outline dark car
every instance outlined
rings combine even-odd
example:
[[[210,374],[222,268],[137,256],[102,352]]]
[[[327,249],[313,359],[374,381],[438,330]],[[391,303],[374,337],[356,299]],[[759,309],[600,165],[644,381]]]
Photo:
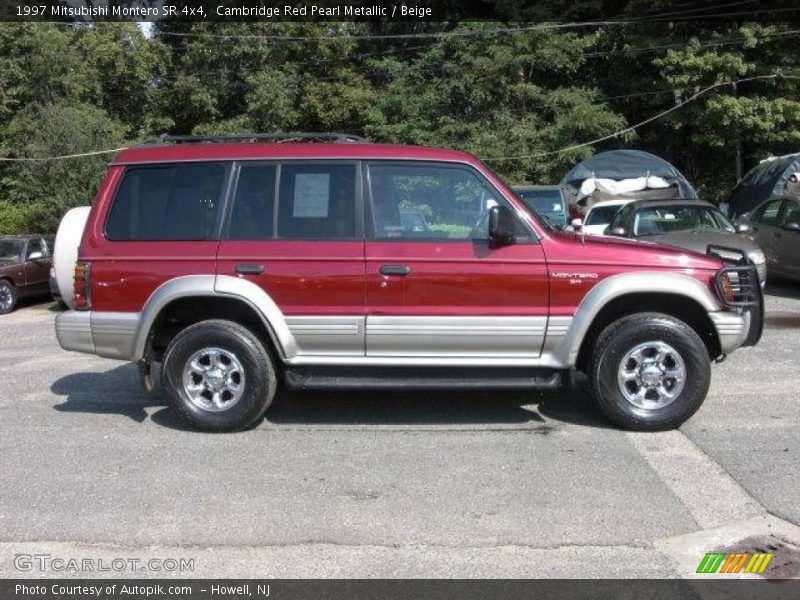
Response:
[[[758,244],[744,235],[712,204],[697,200],[639,200],[624,206],[617,214],[606,230],[606,234],[617,236],[640,239],[691,250],[705,254],[709,245],[720,246],[735,249],[748,257],[756,266],[760,282],[764,284],[766,277],[765,256]]]
[[[746,229],[745,235],[756,243],[763,249],[770,272],[800,281],[800,198],[775,198],[763,202],[750,212],[743,215],[736,221],[739,226]]]
[[[45,295],[50,292],[49,282],[51,263],[51,254],[46,240],[41,236],[6,236],[0,237],[0,314],[7,314],[15,308],[18,299],[31,296]]]
[[[563,186],[532,185],[515,187],[513,189],[517,196],[524,202],[526,206],[548,222],[560,228],[566,227],[569,217],[568,206]]]

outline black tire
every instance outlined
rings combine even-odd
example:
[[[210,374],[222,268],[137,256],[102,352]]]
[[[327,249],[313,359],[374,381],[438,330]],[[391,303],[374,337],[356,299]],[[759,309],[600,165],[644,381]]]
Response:
[[[593,397],[607,418],[622,428],[637,431],[662,431],[676,428],[690,418],[699,408],[707,395],[711,375],[709,354],[705,345],[696,332],[685,323],[668,315],[657,313],[641,313],[620,319],[607,327],[599,336],[589,360],[587,371]],[[665,405],[654,408],[647,408],[636,405],[627,399],[618,380],[618,374],[623,360],[630,350],[652,341],[661,342],[668,345],[679,354],[685,368],[685,382],[682,389],[672,401]],[[633,382],[628,393],[633,393],[646,387]],[[635,372],[637,362],[625,362]],[[671,380],[665,386],[676,385]],[[675,365],[671,357],[666,360]]]
[[[16,287],[12,282],[7,279],[0,279],[0,315],[8,314],[14,310],[17,303],[18,297]]]
[[[273,362],[263,343],[248,329],[236,323],[222,320],[207,320],[188,327],[175,336],[168,346],[164,356],[162,372],[162,385],[166,392],[171,406],[180,417],[197,429],[214,432],[229,432],[248,428],[259,423],[274,397],[276,389],[276,374]],[[189,396],[183,384],[184,368],[194,354],[206,348],[218,348],[235,355],[244,371],[243,390],[239,399],[228,408],[220,408],[213,412],[202,407]]]

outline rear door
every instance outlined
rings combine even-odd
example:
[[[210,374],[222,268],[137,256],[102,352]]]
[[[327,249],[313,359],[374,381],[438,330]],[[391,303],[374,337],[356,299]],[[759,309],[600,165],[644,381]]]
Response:
[[[469,358],[530,359],[540,354],[547,319],[548,287],[543,253],[532,233],[520,222],[516,243],[498,247],[487,239],[489,207],[507,202],[473,167],[458,164],[406,161],[402,162],[374,161],[368,165],[368,206],[366,256],[367,284],[367,356],[433,358],[440,360]]]
[[[273,299],[283,314],[298,346],[298,354],[306,356],[364,356],[364,302],[365,296],[363,222],[361,204],[360,165],[354,161],[247,162],[237,163],[229,212],[217,256],[217,274],[248,279],[260,287]]]

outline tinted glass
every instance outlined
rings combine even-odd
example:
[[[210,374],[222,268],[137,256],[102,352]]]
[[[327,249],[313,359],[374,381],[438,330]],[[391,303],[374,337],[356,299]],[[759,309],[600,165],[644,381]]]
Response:
[[[794,201],[787,201],[786,206],[782,220],[782,225],[786,225],[794,223],[796,224],[800,224],[800,202]]]
[[[466,169],[423,165],[377,165],[370,166],[370,185],[375,235],[376,239],[486,239],[488,231],[488,209],[498,204],[495,195],[472,173]]]
[[[23,251],[24,244],[22,241],[12,240],[0,240],[0,261],[15,261],[19,260]]]
[[[54,251],[54,244],[55,238],[53,237],[45,237],[44,240],[49,254],[52,255]]]
[[[114,199],[106,227],[106,236],[112,240],[213,240],[227,168],[218,164],[178,164],[153,167],[135,167],[127,170]]]
[[[284,239],[351,239],[355,237],[355,216],[356,170],[354,165],[330,164],[286,164],[281,167],[279,201],[278,237]]]
[[[277,167],[273,165],[245,165],[240,168],[238,180],[236,187],[227,238],[233,240],[263,240],[273,237],[275,181]]]
[[[610,223],[623,205],[611,205],[607,206],[592,207],[589,212],[586,218],[585,225],[606,225]]]
[[[722,230],[734,233],[734,228],[714,209],[704,207],[684,206],[666,206],[642,209],[636,212],[634,224],[634,235],[638,236],[655,235],[677,231],[700,230]]]
[[[35,252],[41,253],[43,255],[45,254],[42,242],[38,239],[32,239],[28,241],[27,252],[27,256],[31,256]]]
[[[767,225],[777,225],[777,221],[780,207],[782,202],[779,198],[768,202],[759,209],[754,218],[754,221]]]
[[[538,189],[536,190],[526,190],[518,191],[517,194],[523,201],[525,205],[539,215],[560,223],[566,223],[566,216],[560,189]]]

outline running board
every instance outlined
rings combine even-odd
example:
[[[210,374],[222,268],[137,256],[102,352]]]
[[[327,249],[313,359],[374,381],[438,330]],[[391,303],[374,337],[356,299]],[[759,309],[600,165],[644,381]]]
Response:
[[[400,368],[396,367],[374,368],[330,368],[286,367],[283,377],[286,387],[295,390],[362,389],[402,390],[419,389],[437,390],[460,389],[541,389],[550,390],[560,388],[562,381],[562,372],[549,369],[489,368],[462,369],[458,368]]]

